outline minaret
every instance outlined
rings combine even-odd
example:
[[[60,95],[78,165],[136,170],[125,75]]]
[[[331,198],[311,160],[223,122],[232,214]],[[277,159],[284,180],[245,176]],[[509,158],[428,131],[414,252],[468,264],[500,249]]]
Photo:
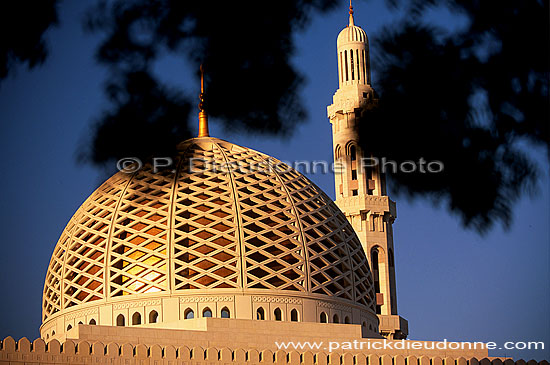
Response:
[[[340,32],[337,39],[339,88],[333,97],[333,104],[327,107],[328,117],[332,126],[335,166],[342,166],[335,173],[336,203],[346,216],[355,230],[362,244],[372,270],[376,294],[376,311],[380,320],[379,330],[383,336],[393,339],[407,338],[408,332],[408,325],[406,320],[397,315],[397,305],[392,224],[396,218],[396,205],[387,195],[385,177],[362,150],[358,144],[357,125],[359,116],[364,108],[375,107],[378,101],[371,84],[369,46],[367,36],[364,30],[354,24],[353,8],[350,0],[349,25]]]

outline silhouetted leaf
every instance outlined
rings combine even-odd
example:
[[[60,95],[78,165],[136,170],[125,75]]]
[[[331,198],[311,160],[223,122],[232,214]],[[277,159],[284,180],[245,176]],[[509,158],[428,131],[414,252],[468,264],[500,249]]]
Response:
[[[57,11],[58,0],[43,0],[37,1],[19,0],[17,1],[2,1],[0,4],[0,81],[9,75],[13,70],[15,65],[26,63],[29,69],[41,64],[45,61],[48,51],[44,37],[44,32],[50,27],[57,24],[58,20]]]

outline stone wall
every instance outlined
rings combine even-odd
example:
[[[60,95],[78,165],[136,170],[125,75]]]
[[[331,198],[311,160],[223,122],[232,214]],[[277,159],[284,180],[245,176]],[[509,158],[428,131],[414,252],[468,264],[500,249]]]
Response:
[[[508,359],[503,360],[499,358],[465,358],[413,356],[396,356],[361,353],[354,354],[350,353],[301,352],[279,350],[275,352],[269,350],[216,348],[210,347],[165,346],[153,345],[153,346],[110,343],[106,344],[99,342],[90,343],[86,341],[77,342],[68,340],[61,344],[55,339],[46,344],[42,339],[37,339],[32,343],[24,337],[17,342],[11,337],[6,337],[0,344],[0,365],[27,364],[169,364],[184,364],[191,365],[198,364],[289,364],[348,365],[538,365],[548,365],[547,361],[536,362],[532,360],[528,362],[521,360],[515,361]]]

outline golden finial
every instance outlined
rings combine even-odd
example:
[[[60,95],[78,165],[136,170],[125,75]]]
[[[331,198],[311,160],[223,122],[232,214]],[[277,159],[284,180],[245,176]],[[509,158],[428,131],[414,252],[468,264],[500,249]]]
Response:
[[[204,88],[204,68],[202,63],[200,67],[201,77],[201,92],[199,96],[200,100],[199,107],[200,110],[199,115],[199,131],[198,136],[199,138],[204,137],[209,137],[208,122],[208,118],[207,114],[205,110],[205,104],[204,97],[205,99]]]
[[[352,0],[350,0],[349,13],[349,26],[353,26],[354,24],[354,19],[353,15],[354,13],[352,4]]]

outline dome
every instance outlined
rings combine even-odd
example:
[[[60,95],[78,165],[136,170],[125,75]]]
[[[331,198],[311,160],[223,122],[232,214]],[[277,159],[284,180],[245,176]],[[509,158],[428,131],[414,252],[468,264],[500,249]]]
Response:
[[[337,39],[337,43],[338,47],[344,44],[354,42],[368,43],[368,38],[366,33],[363,29],[359,27],[354,25],[350,25],[343,29],[339,34]]]
[[[353,14],[350,14],[350,20],[349,25],[344,28],[339,34],[337,38],[337,46],[338,48],[343,45],[349,43],[355,42],[359,42],[368,44],[368,38],[366,32],[360,27],[354,25]]]
[[[133,312],[140,314],[140,323],[148,323],[145,318],[154,310],[154,322],[173,321],[188,318],[189,309],[199,316],[206,304],[211,315],[255,319],[261,305],[269,312],[273,303],[281,303],[283,313],[298,310],[302,321],[318,321],[320,312],[337,313],[354,323],[377,323],[372,276],[360,242],[344,215],[323,191],[297,171],[262,153],[218,139],[209,137],[190,139],[180,144],[175,167],[154,173],[149,164],[134,173],[118,172],[101,185],[79,208],[68,223],[55,247],[47,272],[43,295],[43,314],[42,335],[61,333],[79,323],[115,325],[122,315],[128,324]]]

